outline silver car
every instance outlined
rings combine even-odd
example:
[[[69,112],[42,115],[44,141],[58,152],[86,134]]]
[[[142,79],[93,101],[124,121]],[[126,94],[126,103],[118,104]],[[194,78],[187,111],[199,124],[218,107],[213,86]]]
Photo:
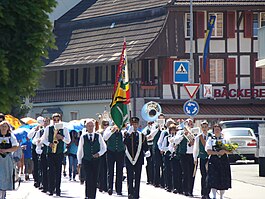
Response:
[[[227,128],[222,130],[222,132],[226,141],[229,143],[237,143],[238,145],[237,152],[245,157],[246,159],[251,160],[255,160],[256,163],[257,159],[255,155],[257,150],[257,138],[251,128],[239,127],[235,127],[237,128]],[[233,162],[237,160],[240,160],[241,158],[238,154],[234,153],[234,154],[228,156],[230,157],[230,161]]]

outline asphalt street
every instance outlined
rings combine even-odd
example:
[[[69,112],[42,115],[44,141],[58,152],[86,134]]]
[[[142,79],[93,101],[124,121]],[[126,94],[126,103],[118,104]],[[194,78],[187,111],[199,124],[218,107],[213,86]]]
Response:
[[[249,164],[244,163],[240,164],[231,165],[232,173],[232,188],[225,192],[225,199],[264,199],[265,191],[265,177],[259,177],[258,168],[258,164]],[[16,191],[11,191],[7,193],[7,199],[45,199],[58,198],[60,197],[53,196],[53,197],[43,193],[39,190],[34,187],[32,177],[31,180],[26,182],[22,182],[20,188]],[[143,166],[143,171],[142,175],[140,191],[140,197],[144,199],[163,199],[180,198],[178,199],[187,198],[191,198],[182,195],[170,193],[165,190],[161,188],[155,188],[150,185],[146,185],[146,178],[145,169]],[[80,184],[78,181],[69,181],[68,177],[62,177],[62,181],[61,188],[62,192],[60,198],[73,198],[73,199],[84,198],[85,194],[85,186]],[[123,196],[116,196],[115,191],[111,197],[106,193],[101,193],[97,190],[97,198],[101,199],[112,198],[127,198],[127,190],[126,179],[123,183]],[[200,173],[198,169],[195,181],[194,192],[194,198],[200,198]],[[127,174],[124,172],[125,176]]]

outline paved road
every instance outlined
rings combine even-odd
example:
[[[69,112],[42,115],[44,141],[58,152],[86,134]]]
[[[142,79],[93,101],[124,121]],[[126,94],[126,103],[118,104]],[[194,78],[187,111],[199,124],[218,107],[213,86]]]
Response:
[[[258,164],[238,164],[236,165],[231,165],[232,171],[232,189],[228,190],[225,194],[226,199],[265,199],[265,177],[258,177]],[[177,194],[169,193],[165,190],[160,188],[155,188],[150,185],[146,185],[146,178],[145,169],[143,169],[142,180],[140,190],[140,195],[142,199],[165,199],[178,198],[180,199],[189,198],[182,195]],[[51,197],[41,192],[37,189],[33,187],[33,182],[31,178],[31,181],[22,183],[18,191],[7,192],[7,199],[47,199],[56,198],[56,196]],[[74,198],[72,199],[84,198],[84,191],[85,187],[78,182],[69,181],[67,177],[62,177],[62,184],[61,188],[62,192],[61,198]],[[123,196],[118,196],[114,193],[111,197],[106,193],[97,192],[97,198],[101,199],[112,198],[127,198],[127,190],[126,179],[123,183]],[[198,171],[197,173],[194,189],[194,198],[200,198],[200,176]]]

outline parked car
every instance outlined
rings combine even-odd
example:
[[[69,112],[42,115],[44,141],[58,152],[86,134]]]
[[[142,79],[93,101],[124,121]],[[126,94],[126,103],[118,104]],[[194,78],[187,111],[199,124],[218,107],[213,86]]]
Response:
[[[220,124],[223,129],[225,128],[240,127],[244,127],[251,128],[254,132],[257,138],[259,138],[259,134],[258,130],[259,124],[265,123],[265,120],[231,120],[227,121],[221,121]]]
[[[229,128],[223,129],[222,133],[223,133],[225,140],[229,143],[237,143],[238,145],[237,152],[245,157],[246,159],[251,160],[255,160],[256,163],[257,161],[256,153],[257,149],[257,138],[254,133],[254,131],[250,128],[241,127],[237,127],[235,128]],[[234,161],[239,160],[242,158],[237,154],[236,153],[229,155],[229,157],[231,162],[236,162]]]

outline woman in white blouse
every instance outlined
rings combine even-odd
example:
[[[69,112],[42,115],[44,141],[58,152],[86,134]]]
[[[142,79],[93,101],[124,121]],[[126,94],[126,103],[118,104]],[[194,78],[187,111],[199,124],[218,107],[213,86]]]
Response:
[[[221,132],[222,130],[221,126],[219,124],[215,124],[213,127],[213,136],[208,138],[207,142],[206,143],[205,149],[210,156],[208,169],[208,187],[211,188],[211,191],[214,199],[216,199],[216,191],[220,189],[220,199],[223,199],[224,192],[230,188],[231,188],[231,171],[229,161],[227,154],[231,153],[230,152],[223,149],[222,145],[226,143]]]

